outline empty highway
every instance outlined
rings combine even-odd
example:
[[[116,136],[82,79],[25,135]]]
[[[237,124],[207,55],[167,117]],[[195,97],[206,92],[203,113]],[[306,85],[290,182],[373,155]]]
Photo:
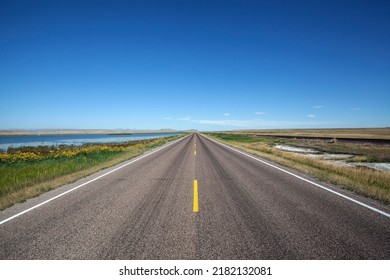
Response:
[[[390,228],[389,207],[329,185],[290,170],[266,163],[220,144],[201,135],[194,133],[147,155],[98,173],[0,212],[0,259],[257,259],[390,259]],[[336,194],[331,191],[336,191],[348,198]]]

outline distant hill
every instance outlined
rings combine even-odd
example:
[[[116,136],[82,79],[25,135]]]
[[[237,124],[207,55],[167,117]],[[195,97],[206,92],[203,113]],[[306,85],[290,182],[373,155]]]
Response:
[[[28,130],[0,130],[0,135],[47,135],[70,134],[126,134],[149,133],[173,133],[182,132],[177,130],[166,128],[157,130],[152,130],[144,129],[146,130],[130,129],[50,129]]]

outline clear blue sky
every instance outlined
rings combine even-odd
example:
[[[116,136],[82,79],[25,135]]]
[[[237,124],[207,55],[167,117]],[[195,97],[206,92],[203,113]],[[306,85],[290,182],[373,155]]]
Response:
[[[383,127],[390,126],[390,2],[370,0],[308,1],[184,1],[80,1],[40,1],[0,0],[0,129],[116,128],[155,129],[164,128],[214,130],[259,128]]]

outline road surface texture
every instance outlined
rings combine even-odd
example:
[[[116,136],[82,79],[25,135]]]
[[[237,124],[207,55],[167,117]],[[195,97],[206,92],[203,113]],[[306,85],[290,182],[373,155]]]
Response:
[[[388,207],[322,183],[322,185],[383,211],[381,214],[250,157],[238,152],[198,134],[193,134],[118,169],[112,168],[0,212],[0,259],[390,259],[390,218],[385,214],[390,212]],[[65,192],[78,186],[80,187],[61,196]],[[59,195],[53,201],[46,200]],[[299,175],[314,182],[315,180]],[[40,207],[31,208],[41,203]]]

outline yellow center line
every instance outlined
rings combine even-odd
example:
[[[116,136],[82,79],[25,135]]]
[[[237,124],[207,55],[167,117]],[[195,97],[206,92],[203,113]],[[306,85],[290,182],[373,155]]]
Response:
[[[193,212],[196,213],[199,211],[198,202],[198,181],[196,180],[194,180],[194,188],[193,205]]]
[[[195,157],[197,153],[195,149],[194,153]]]

